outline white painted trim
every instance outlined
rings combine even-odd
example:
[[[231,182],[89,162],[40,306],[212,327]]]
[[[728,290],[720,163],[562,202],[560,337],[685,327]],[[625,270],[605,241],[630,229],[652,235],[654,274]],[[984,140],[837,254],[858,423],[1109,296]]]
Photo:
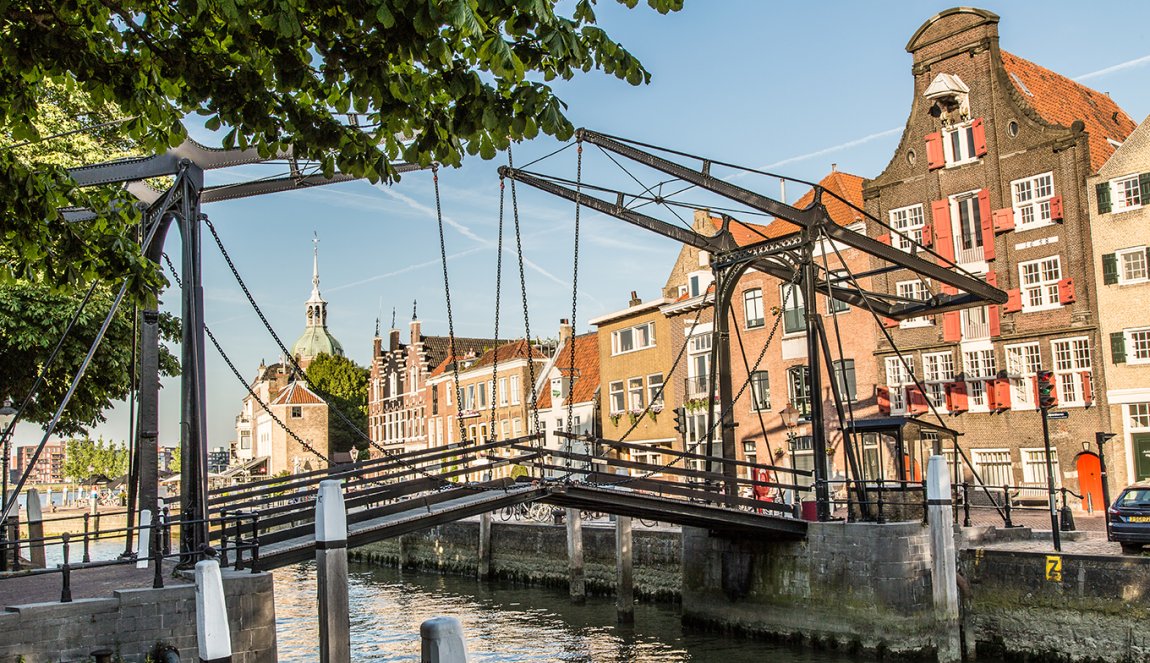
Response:
[[[1122,389],[1110,390],[1106,391],[1108,403],[1114,405],[1146,402],[1150,402],[1150,388],[1134,388],[1132,389]],[[1124,418],[1126,414],[1124,410]]]
[[[587,324],[596,325],[600,325],[604,323],[638,313],[654,309],[664,304],[670,303],[672,301],[664,297],[660,297],[628,308],[609,313],[603,315],[589,320]]]

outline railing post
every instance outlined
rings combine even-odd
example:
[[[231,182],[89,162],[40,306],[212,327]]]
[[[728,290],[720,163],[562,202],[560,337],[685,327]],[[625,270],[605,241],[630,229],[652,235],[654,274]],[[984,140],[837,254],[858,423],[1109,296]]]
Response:
[[[83,516],[84,531],[83,536],[83,553],[82,562],[86,563],[90,562],[90,550],[89,546],[90,526],[90,513],[85,513]]]
[[[881,477],[877,482],[877,507],[876,522],[881,524],[885,522],[885,519],[883,511],[884,499],[884,491],[885,481]]]
[[[963,519],[963,527],[971,527],[971,515],[970,506],[969,483],[964,481],[962,485],[962,490],[963,510],[964,514]]]
[[[228,534],[227,530],[228,520],[228,510],[224,508],[221,512],[221,524],[220,533],[221,537],[220,550],[220,567],[227,567],[229,563],[227,550],[228,544]]]
[[[162,519],[161,524],[161,532],[163,537],[161,542],[163,555],[167,555],[171,554],[171,519],[169,513],[169,505],[164,505],[161,510]]]
[[[243,512],[237,512],[234,517],[235,523],[235,528],[233,537],[235,548],[235,561],[233,569],[237,571],[244,569],[244,549],[241,525],[244,517]],[[225,529],[227,525],[225,521],[224,525]]]
[[[12,542],[11,548],[13,552],[13,570],[17,571],[21,570],[20,547],[20,533],[19,516],[17,515],[12,517],[11,524],[11,534],[10,538]]]
[[[251,540],[252,550],[250,568],[250,572],[254,574],[258,572],[259,552],[259,534],[258,530],[259,512],[253,512],[252,517],[252,536]]]
[[[9,564],[8,566],[9,547],[7,539],[7,519],[0,521],[0,571],[8,571]]]
[[[164,588],[162,565],[163,560],[162,549],[162,545],[160,541],[161,531],[158,518],[152,520],[151,527],[151,536],[152,558],[154,569],[153,588]]]
[[[69,547],[70,533],[62,533],[62,547],[63,563],[61,568],[62,578],[62,586],[60,602],[65,603],[72,601],[70,582],[70,577],[71,567],[69,557]]]
[[[1004,526],[1007,528],[1012,528],[1013,526],[1011,515],[1011,500],[1009,492],[1009,485],[1003,485],[1004,503]]]

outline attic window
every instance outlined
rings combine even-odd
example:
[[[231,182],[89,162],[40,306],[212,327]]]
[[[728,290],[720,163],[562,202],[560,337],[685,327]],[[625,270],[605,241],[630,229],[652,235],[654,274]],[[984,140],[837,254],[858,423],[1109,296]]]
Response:
[[[1106,140],[1110,146],[1116,149],[1120,148],[1123,143],[1108,137]]]
[[[1017,75],[1017,74],[1011,71],[1010,75],[1013,80],[1021,91],[1028,96],[1034,96],[1032,92],[1028,88]]]

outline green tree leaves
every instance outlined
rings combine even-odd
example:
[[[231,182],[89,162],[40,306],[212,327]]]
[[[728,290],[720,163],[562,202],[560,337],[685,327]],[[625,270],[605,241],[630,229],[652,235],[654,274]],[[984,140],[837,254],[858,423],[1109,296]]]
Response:
[[[128,467],[128,451],[125,444],[114,442],[106,442],[101,438],[95,442],[87,437],[67,440],[65,450],[65,461],[62,469],[64,477],[73,481],[83,481],[99,473],[111,479],[126,475]]]
[[[369,371],[345,357],[320,354],[314,358],[307,368],[307,375],[310,385],[328,404],[330,408],[336,409],[356,426],[352,429],[336,413],[328,412],[329,451],[348,451],[354,448],[365,449],[368,445],[365,437],[367,428],[367,406]]]

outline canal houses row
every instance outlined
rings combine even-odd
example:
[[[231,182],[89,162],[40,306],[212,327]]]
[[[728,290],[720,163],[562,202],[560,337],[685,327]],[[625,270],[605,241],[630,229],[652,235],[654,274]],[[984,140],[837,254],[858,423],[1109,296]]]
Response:
[[[1150,326],[1142,288],[1150,289],[1150,246],[1141,205],[1150,195],[1150,167],[1144,127],[1125,144],[1136,126],[1109,97],[999,48],[996,14],[962,7],[931,17],[908,42],[914,94],[902,138],[886,169],[871,180],[834,169],[820,182],[833,222],[909,251],[910,238],[1010,294],[1007,304],[877,324],[869,312],[830,301],[817,302],[836,360],[823,370],[823,385],[837,384],[850,417],[901,416],[927,418],[933,408],[960,435],[960,444],[986,483],[1040,486],[1047,477],[1034,379],[1039,370],[1053,370],[1064,420],[1051,421],[1057,482],[1079,491],[1079,472],[1094,472],[1084,451],[1099,431],[1114,430],[1123,444],[1107,448],[1113,486],[1150,476],[1150,381]],[[626,306],[588,321],[594,333],[577,335],[562,325],[558,350],[519,340],[506,351],[489,339],[456,339],[456,357],[445,347],[449,337],[422,337],[414,320],[411,341],[402,346],[394,329],[387,350],[376,340],[371,381],[371,438],[388,449],[412,449],[466,440],[501,440],[540,430],[551,447],[561,446],[553,432],[569,426],[564,406],[570,394],[581,403],[575,429],[650,447],[643,460],[662,463],[661,448],[702,452],[713,385],[710,351],[713,324],[710,255],[684,246],[663,289],[646,299],[633,292]],[[812,397],[825,403],[832,478],[845,472],[842,438],[831,392],[809,394],[803,312],[797,288],[752,270],[742,275],[731,313],[731,370],[736,392],[737,455],[741,459],[810,469],[814,460],[805,419]],[[908,298],[926,298],[940,288],[906,271],[865,276],[862,286]],[[817,250],[828,271],[861,274],[876,268],[870,257],[848,247],[827,245]],[[793,233],[797,228],[778,219],[756,224],[736,221],[731,230],[740,245]],[[862,472],[879,476],[891,463],[891,450],[871,439],[859,441]],[[700,233],[716,234],[721,220],[700,209],[693,224]],[[780,412],[797,409],[800,423],[788,429]],[[507,410],[490,423],[491,398]],[[494,367],[500,352],[511,352],[506,369]],[[464,404],[455,403],[455,379],[464,390]],[[567,344],[575,339],[577,364],[572,367]],[[918,458],[904,478],[917,479]],[[536,397],[540,422],[528,404]],[[678,431],[673,411],[683,408]],[[795,205],[810,203],[809,191]]]

